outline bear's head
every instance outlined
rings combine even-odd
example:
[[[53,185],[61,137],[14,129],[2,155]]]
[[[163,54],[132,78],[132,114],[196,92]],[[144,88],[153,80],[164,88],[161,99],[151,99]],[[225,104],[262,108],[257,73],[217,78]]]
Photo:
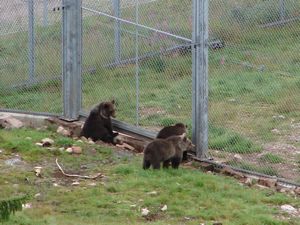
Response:
[[[112,101],[104,102],[102,102],[99,106],[99,110],[100,116],[104,118],[115,117],[115,102],[113,99]]]

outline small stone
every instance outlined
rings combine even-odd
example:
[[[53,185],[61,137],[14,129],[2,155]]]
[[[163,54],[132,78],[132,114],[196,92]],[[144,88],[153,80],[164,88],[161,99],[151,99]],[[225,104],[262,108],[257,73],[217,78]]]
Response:
[[[58,187],[59,185],[57,183],[53,183],[54,188],[55,187]]]
[[[36,198],[37,198],[41,196],[41,193],[38,193],[33,196]]]
[[[88,140],[88,144],[94,144],[96,143],[92,140]]]
[[[36,145],[40,147],[43,147],[43,143],[39,143],[39,142],[34,145]]]
[[[50,147],[54,142],[55,141],[49,138],[44,138],[44,140],[43,138],[41,142],[43,147]]]
[[[15,128],[19,128],[23,127],[23,122],[22,122],[19,120],[9,115],[1,114],[0,115],[0,128],[11,129]]]
[[[79,154],[83,153],[82,152],[82,151],[81,147],[77,146],[72,146],[71,149],[72,149],[72,153]]]
[[[147,216],[148,215],[150,211],[146,208],[142,208],[141,211],[141,215],[143,216]]]
[[[161,211],[166,211],[167,209],[167,205],[164,205],[161,209]]]
[[[69,153],[72,153],[73,151],[72,147],[70,147],[65,150],[65,151]]]
[[[36,176],[39,177],[41,177],[42,167],[38,166],[36,166],[35,168],[34,166],[34,171]]]
[[[151,191],[153,192],[149,192],[146,194],[151,195],[155,195],[159,194],[155,191]]]
[[[93,182],[94,183],[89,183],[88,185],[93,187],[97,185],[97,184]]]
[[[77,181],[73,182],[71,185],[73,186],[77,186],[81,184]]]
[[[64,136],[71,136],[71,135],[70,131],[61,126],[58,127],[56,132],[63,135]]]
[[[288,213],[289,214],[295,214],[299,211],[297,209],[290,205],[286,204],[284,205],[283,205],[279,208],[282,208],[280,209]]]
[[[236,161],[241,161],[242,159],[241,155],[237,154],[236,155],[235,153],[234,158]]]
[[[261,177],[260,179],[259,177],[258,184],[271,188],[274,188],[276,184],[277,180],[276,178],[265,178]]]
[[[32,208],[32,204],[30,203],[25,203],[27,204],[22,204],[22,208],[24,209],[28,209]]]
[[[131,206],[130,204],[130,208],[136,208],[138,206],[136,204],[132,204]]]

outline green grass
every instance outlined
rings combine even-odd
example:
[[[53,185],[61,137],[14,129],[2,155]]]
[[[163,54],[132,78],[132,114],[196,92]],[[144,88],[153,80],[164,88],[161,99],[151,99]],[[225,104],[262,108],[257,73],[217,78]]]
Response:
[[[267,154],[262,155],[260,158],[261,161],[271,163],[283,163],[285,161],[282,157],[275,154],[269,153],[265,153]]]
[[[22,140],[29,136],[33,138],[28,144],[34,150],[36,140],[45,137],[53,137],[56,148],[67,143],[67,139],[49,131],[38,131],[27,129],[20,130],[0,130],[3,138],[1,147],[5,151],[0,156],[0,162],[10,157],[17,152],[25,162],[24,167],[18,165],[18,169],[0,163],[0,199],[22,194],[30,196],[28,202],[32,204],[32,208],[16,212],[6,224],[120,224],[197,224],[202,223],[211,224],[215,221],[219,221],[226,225],[286,224],[293,225],[300,224],[295,217],[285,221],[280,219],[279,205],[290,204],[296,207],[300,206],[298,200],[283,194],[269,191],[252,189],[240,185],[233,178],[206,174],[196,169],[181,168],[177,170],[172,169],[156,171],[142,169],[142,157],[137,155],[126,156],[106,147],[96,146],[97,151],[92,150],[96,147],[82,142],[83,154],[79,155],[62,154],[58,156],[60,162],[68,173],[93,174],[101,171],[108,178],[93,180],[80,180],[80,186],[70,186],[74,179],[58,176],[59,172],[54,163],[56,156],[51,153],[47,154],[45,150],[39,147],[40,151],[22,150],[23,143],[15,144],[14,154],[10,148],[3,147],[17,140]],[[31,169],[37,165],[42,165],[42,177],[36,177]],[[141,216],[140,209],[147,207],[150,211],[149,221]],[[167,211],[163,212],[159,210],[165,203],[168,207]],[[35,155],[35,161],[26,160],[32,157],[33,151]],[[56,188],[53,183],[60,184]],[[93,182],[97,186],[89,186]],[[157,194],[148,194],[155,191]],[[39,196],[33,197],[39,192]]]

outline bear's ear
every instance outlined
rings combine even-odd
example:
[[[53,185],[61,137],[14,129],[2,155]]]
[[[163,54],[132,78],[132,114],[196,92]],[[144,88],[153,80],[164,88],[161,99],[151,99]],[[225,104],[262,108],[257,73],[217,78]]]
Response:
[[[115,99],[114,99],[110,102],[113,104],[115,104]]]

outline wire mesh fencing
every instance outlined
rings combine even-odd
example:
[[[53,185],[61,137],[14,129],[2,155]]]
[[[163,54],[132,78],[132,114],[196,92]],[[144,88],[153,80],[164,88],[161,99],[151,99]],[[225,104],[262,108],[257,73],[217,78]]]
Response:
[[[61,82],[61,14],[59,10],[61,7],[61,2],[57,0],[53,1],[43,0],[36,1],[30,0],[25,1],[9,0],[1,0],[0,31],[0,77],[1,81],[0,86],[0,107],[6,109],[36,112],[55,113],[62,113]]]
[[[299,127],[300,117],[300,94],[299,39],[300,23],[299,19],[300,11],[300,2],[291,0],[269,1],[227,1],[211,0],[210,5],[209,17],[210,29],[210,36],[222,41],[225,46],[217,50],[211,50],[209,57],[209,121],[210,129],[209,134],[210,152],[216,160],[241,168],[273,176],[277,176],[300,182],[300,131]]]

